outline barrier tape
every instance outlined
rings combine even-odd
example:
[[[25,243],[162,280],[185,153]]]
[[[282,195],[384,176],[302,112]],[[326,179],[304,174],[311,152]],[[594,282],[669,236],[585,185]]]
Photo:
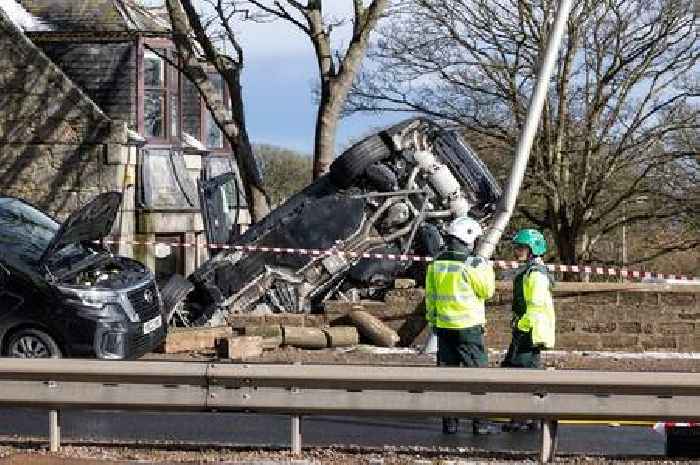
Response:
[[[700,426],[700,423],[696,422],[658,422],[654,424],[653,429],[655,432],[663,434],[669,429],[674,428],[696,428]]]
[[[293,248],[247,245],[213,244],[201,244],[182,242],[143,241],[106,239],[94,242],[109,245],[116,245],[120,244],[129,245],[155,246],[162,245],[173,247],[207,247],[211,249],[232,250],[243,252],[256,252],[282,254],[303,255],[318,257],[340,256],[341,257],[404,261],[423,262],[427,263],[433,261],[433,257],[415,255],[411,254],[386,254],[365,252],[363,253],[338,250],[334,248],[328,249],[315,249]],[[568,272],[622,277],[627,278],[676,279],[686,281],[700,281],[700,277],[689,277],[684,275],[668,274],[647,271],[633,270],[622,268],[602,266],[582,265],[545,264],[550,271]],[[495,259],[489,261],[494,266],[501,269],[516,269],[521,266],[521,262]]]

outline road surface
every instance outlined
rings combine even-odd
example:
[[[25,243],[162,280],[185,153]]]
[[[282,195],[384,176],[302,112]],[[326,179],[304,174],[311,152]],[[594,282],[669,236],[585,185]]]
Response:
[[[247,447],[289,447],[290,421],[288,416],[276,415],[224,413],[143,413],[100,411],[67,411],[62,413],[62,438],[64,442],[83,440],[112,442],[116,441],[158,443],[165,441],[213,444]],[[359,446],[372,447],[395,446],[420,446],[473,447],[486,451],[515,451],[532,452],[538,449],[536,432],[504,433],[482,436],[472,436],[469,421],[464,422],[463,432],[453,436],[441,435],[441,423],[438,418],[313,416],[303,418],[303,446]],[[652,431],[651,427],[616,427],[584,425],[560,425],[558,452],[563,454],[644,455],[662,455],[664,451],[664,437]],[[35,439],[46,438],[48,429],[48,414],[44,411],[25,409],[0,409],[0,437]]]

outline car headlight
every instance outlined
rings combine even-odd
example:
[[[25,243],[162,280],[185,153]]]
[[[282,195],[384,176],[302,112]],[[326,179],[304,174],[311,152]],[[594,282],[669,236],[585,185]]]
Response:
[[[118,293],[110,291],[102,291],[79,289],[59,286],[58,289],[65,297],[66,302],[74,305],[78,310],[78,314],[85,317],[104,320],[115,321],[124,320],[125,314],[121,302],[121,298]]]

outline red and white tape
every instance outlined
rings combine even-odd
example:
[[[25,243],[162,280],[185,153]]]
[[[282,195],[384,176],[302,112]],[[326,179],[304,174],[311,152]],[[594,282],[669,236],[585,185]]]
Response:
[[[335,249],[313,249],[276,247],[248,245],[208,244],[207,247],[212,249],[233,250],[243,252],[252,252],[299,255],[320,256],[338,256],[342,257],[421,262],[433,262],[433,257],[408,254],[386,254],[365,252],[363,253],[343,251]],[[666,274],[661,273],[606,266],[580,265],[546,264],[550,271],[570,272],[628,278],[667,279],[671,280],[696,281],[700,282],[700,277],[689,277],[684,275]],[[150,246],[162,245],[173,247],[204,247],[204,244],[180,242],[144,241],[106,239],[99,242],[103,244],[115,244]],[[521,266],[521,262],[495,259],[490,262],[499,269],[516,269]]]
[[[700,423],[696,422],[656,422],[653,427],[654,431],[663,434],[668,430],[672,428],[695,428],[700,427]]]

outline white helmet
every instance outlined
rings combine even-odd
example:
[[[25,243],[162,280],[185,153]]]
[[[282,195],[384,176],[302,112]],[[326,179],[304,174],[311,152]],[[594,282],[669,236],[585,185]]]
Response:
[[[483,234],[482,226],[475,220],[465,216],[466,217],[459,217],[452,221],[447,230],[447,234],[456,238],[468,245],[473,246],[476,239]]]

